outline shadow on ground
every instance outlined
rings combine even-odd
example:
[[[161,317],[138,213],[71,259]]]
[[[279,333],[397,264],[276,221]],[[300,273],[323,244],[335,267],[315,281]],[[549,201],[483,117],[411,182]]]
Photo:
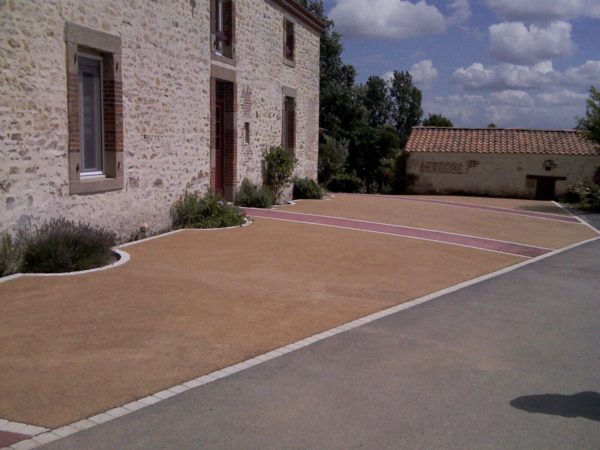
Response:
[[[510,402],[512,407],[532,413],[539,413],[567,417],[571,418],[580,417],[596,421],[600,421],[600,393],[588,391],[571,395],[549,394],[524,396],[516,398]]]

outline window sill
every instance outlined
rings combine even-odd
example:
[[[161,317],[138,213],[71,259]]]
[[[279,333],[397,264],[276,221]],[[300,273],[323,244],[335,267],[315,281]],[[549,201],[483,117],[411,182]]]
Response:
[[[236,65],[236,61],[235,58],[231,57],[231,58],[215,52],[213,50],[212,54],[212,58],[213,60],[228,64],[234,66]]]
[[[79,180],[70,182],[70,194],[92,194],[105,192],[119,190],[123,188],[123,177],[113,178],[107,178],[104,176],[95,176],[93,177],[84,177]]]
[[[283,63],[288,66],[294,68],[296,67],[296,64],[294,60],[291,60],[284,56],[283,59]]]

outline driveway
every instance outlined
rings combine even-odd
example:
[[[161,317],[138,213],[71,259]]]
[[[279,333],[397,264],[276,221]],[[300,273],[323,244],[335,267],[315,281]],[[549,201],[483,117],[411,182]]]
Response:
[[[598,448],[600,444],[600,360],[599,307],[600,240],[469,287],[320,342],[122,418],[48,445],[47,450],[69,449],[260,448],[320,449],[387,448]]]
[[[566,245],[593,238],[598,234],[550,203],[477,199],[471,202],[474,207],[452,204],[445,199],[339,196],[327,201],[305,202],[271,211],[248,211],[256,222],[247,228],[209,231],[186,231],[145,241],[124,248],[131,256],[130,262],[117,268],[75,276],[23,277],[0,284],[0,436],[6,420],[52,429],[98,414],[163,390],[257,356],[356,319],[552,251]]]

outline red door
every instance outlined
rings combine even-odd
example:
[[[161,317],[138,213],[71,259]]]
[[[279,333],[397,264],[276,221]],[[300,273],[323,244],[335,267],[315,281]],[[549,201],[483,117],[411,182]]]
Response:
[[[216,114],[215,123],[216,134],[215,139],[215,191],[217,194],[224,195],[224,110],[222,101],[217,101],[215,111]]]

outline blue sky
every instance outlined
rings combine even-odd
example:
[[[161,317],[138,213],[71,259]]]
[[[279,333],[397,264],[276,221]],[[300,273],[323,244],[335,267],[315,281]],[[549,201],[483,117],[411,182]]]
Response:
[[[336,30],[344,35],[344,61],[353,64],[358,72],[358,81],[363,82],[371,75],[388,76],[392,70],[409,70],[423,94],[424,113],[441,113],[450,118],[456,126],[484,127],[492,121],[500,127],[567,129],[575,126],[575,117],[585,114],[585,102],[591,84],[600,88],[600,0],[329,0],[325,0],[326,13],[336,22]]]

